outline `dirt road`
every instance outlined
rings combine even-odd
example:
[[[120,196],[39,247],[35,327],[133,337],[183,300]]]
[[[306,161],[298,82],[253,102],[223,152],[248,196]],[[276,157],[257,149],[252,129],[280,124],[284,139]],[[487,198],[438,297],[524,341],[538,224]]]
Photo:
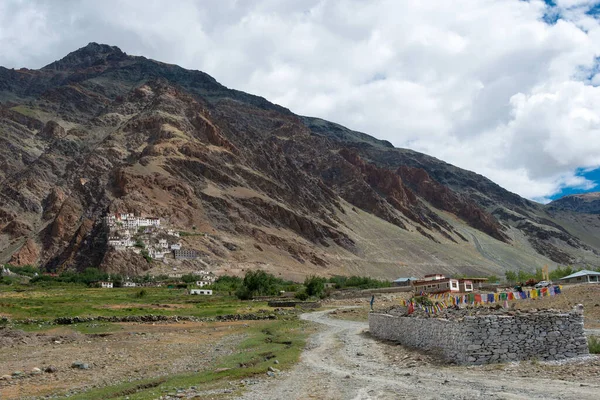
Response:
[[[554,399],[598,399],[600,385],[595,384],[546,379],[517,377],[492,370],[475,367],[449,366],[437,366],[426,363],[409,364],[393,361],[388,355],[391,345],[376,341],[365,332],[368,328],[368,323],[328,318],[330,310],[304,314],[301,318],[321,324],[321,330],[312,336],[297,366],[286,372],[251,387],[241,398],[249,400],[278,399],[430,399]],[[524,364],[515,368],[529,368]]]

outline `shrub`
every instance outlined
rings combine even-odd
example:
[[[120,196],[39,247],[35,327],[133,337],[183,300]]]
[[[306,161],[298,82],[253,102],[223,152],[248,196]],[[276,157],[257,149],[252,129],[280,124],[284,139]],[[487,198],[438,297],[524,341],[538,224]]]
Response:
[[[296,293],[294,297],[299,300],[304,301],[306,301],[308,298],[309,297],[307,293],[303,290]]]
[[[240,286],[236,291],[236,297],[237,297],[241,300],[251,300],[253,296],[252,297],[252,292],[245,286]]]
[[[588,339],[588,344],[589,352],[592,354],[600,354],[600,339],[594,336],[590,336]]]
[[[144,289],[142,289],[135,293],[135,297],[138,298],[142,298],[147,296],[147,291]]]
[[[426,296],[415,296],[413,299],[416,304],[419,304],[425,306],[432,306],[433,304],[433,302]]]
[[[146,249],[142,249],[141,251],[141,255],[145,258],[148,263],[151,263],[152,259],[152,258],[149,254],[149,253]]]

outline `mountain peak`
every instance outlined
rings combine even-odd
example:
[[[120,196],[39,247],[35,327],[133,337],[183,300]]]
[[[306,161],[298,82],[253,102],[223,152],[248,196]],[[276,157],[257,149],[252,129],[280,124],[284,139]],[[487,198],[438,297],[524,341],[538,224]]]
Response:
[[[88,45],[68,54],[67,56],[42,68],[45,70],[69,70],[85,68],[95,65],[101,65],[113,61],[120,61],[126,58],[127,54],[123,52],[119,47],[91,42]]]
[[[547,205],[548,208],[556,210],[570,211],[593,214],[600,214],[600,192],[587,192],[589,193],[584,193],[568,195],[553,201]]]

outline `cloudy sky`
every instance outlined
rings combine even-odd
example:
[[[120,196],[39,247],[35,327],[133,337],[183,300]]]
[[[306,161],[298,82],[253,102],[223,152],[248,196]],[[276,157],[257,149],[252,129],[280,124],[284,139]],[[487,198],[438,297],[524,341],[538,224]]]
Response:
[[[562,194],[599,189],[600,175],[600,5],[590,0],[428,0],[329,1],[321,0],[281,0],[76,1],[36,1],[4,0],[0,1],[0,66],[39,68],[92,41],[119,46],[123,51],[207,72],[226,86],[260,95],[299,114],[321,117],[387,140],[397,146],[415,149],[487,176],[509,190],[542,202]]]

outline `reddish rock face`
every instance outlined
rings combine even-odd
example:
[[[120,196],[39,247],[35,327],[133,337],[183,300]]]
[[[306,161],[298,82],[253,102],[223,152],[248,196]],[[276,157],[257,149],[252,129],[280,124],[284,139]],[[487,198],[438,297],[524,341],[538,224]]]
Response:
[[[38,245],[34,240],[30,238],[25,243],[12,257],[9,262],[12,265],[18,266],[31,265],[38,265],[40,254],[40,249]]]
[[[461,196],[432,179],[424,169],[402,166],[396,171],[412,189],[421,197],[437,208],[450,212],[456,215],[473,227],[482,231],[499,240],[507,242],[510,239],[502,232],[503,228],[493,216],[482,209],[472,201]]]

